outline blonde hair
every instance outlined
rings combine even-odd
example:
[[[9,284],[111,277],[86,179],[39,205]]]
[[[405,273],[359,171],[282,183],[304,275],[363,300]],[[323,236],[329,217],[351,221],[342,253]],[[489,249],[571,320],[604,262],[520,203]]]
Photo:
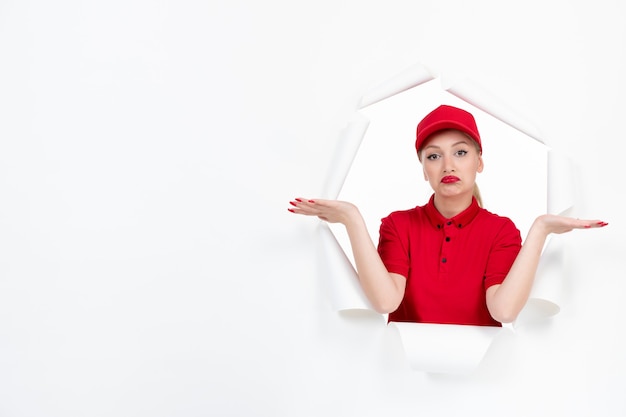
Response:
[[[479,207],[483,208],[483,203],[480,191],[478,186],[475,182],[474,184],[473,195],[476,199],[478,203]]]

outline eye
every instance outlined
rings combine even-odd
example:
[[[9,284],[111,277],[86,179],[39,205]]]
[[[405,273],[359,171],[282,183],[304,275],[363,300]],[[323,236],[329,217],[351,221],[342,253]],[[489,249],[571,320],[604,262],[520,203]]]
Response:
[[[431,160],[431,161],[436,160],[440,158],[440,155],[435,153],[427,155],[426,159]]]
[[[464,156],[469,152],[466,150],[459,150],[455,152],[455,155],[458,156]]]

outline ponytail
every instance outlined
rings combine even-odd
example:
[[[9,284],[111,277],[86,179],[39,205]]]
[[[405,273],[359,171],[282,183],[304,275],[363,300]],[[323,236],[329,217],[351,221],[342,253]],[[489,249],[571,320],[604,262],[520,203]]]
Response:
[[[479,207],[483,208],[483,204],[482,199],[478,185],[476,183],[474,184],[473,195],[476,199],[478,203]]]

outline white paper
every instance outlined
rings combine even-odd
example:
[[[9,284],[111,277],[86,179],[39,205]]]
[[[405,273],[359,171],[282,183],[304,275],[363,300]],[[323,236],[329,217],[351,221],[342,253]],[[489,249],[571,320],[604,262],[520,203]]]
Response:
[[[388,325],[395,327],[399,332],[408,361],[412,369],[419,371],[430,373],[457,374],[467,374],[477,369],[494,339],[504,328],[499,327],[441,324],[413,323],[401,322],[392,322]]]
[[[352,119],[341,133],[339,137],[330,167],[322,194],[322,198],[329,199],[336,199],[340,192],[353,161],[369,125],[369,121],[366,117],[359,113],[355,113]]]
[[[358,276],[351,262],[346,256],[327,224],[320,222],[319,231],[319,240],[320,248],[319,269],[321,272],[321,276],[333,310],[337,311],[359,309],[374,310],[363,291],[358,279]]]
[[[574,186],[576,182],[572,179],[573,171],[570,159],[550,149],[548,156],[548,213],[553,214],[561,214],[572,208],[574,204]]]
[[[503,102],[474,83],[466,79],[462,80],[456,81],[451,85],[444,87],[449,92],[502,121],[507,124],[538,141],[545,144],[545,142],[536,126],[523,118],[516,112],[507,107]]]
[[[406,69],[395,76],[376,86],[368,91],[362,96],[359,107],[363,108],[421,84],[434,79],[430,71],[424,66],[420,64],[416,64]]]
[[[539,262],[533,286],[527,303],[516,319],[514,326],[517,327],[556,315],[560,310],[560,304],[561,300],[564,275],[564,243],[561,235],[552,235],[545,246]]]

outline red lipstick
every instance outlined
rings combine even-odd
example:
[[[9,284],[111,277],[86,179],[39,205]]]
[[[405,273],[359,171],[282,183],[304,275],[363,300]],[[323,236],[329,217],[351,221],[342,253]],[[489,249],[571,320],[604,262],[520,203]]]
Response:
[[[441,179],[442,184],[443,183],[448,184],[454,183],[460,181],[460,178],[459,178],[455,176],[446,176]]]

